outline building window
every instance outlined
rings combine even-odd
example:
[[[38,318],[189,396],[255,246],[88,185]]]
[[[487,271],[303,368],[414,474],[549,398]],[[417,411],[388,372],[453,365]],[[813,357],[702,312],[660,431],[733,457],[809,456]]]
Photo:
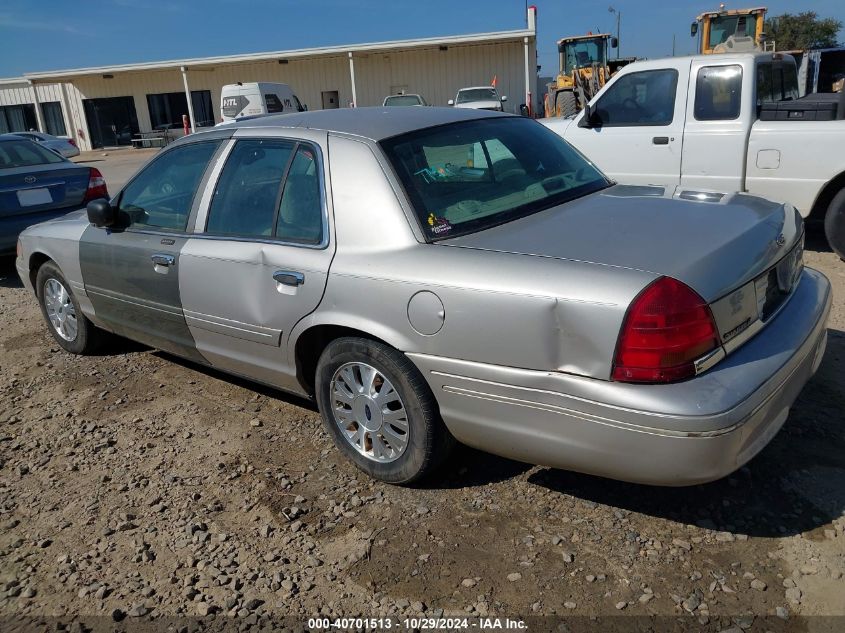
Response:
[[[37,121],[33,104],[19,104],[21,105],[0,106],[0,133],[19,132],[37,129]]]
[[[156,129],[178,127],[182,127],[182,115],[188,115],[187,99],[184,92],[175,92],[173,93],[147,94],[147,98],[152,128]],[[207,90],[191,91],[193,111],[197,127],[214,126],[214,116],[211,98],[211,92]]]
[[[67,133],[63,116],[61,102],[46,102],[41,104],[42,113],[44,121],[46,133],[56,136],[65,136]]]

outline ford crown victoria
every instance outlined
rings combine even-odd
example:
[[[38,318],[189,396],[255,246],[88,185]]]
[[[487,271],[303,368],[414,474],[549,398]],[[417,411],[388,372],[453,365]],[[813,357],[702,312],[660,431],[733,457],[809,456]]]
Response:
[[[17,267],[24,284],[35,292],[52,335],[67,352],[87,353],[114,333],[214,368],[316,399],[328,431],[342,453],[372,477],[405,484],[432,472],[456,441],[523,461],[649,484],[686,485],[716,479],[737,469],[761,450],[785,423],[790,406],[821,363],[831,291],[825,276],[803,266],[803,223],[793,207],[748,195],[719,196],[615,184],[553,132],[526,118],[470,109],[372,108],[278,115],[238,123],[183,138],[164,149],[111,200],[96,200],[75,214],[30,228],[19,239]]]

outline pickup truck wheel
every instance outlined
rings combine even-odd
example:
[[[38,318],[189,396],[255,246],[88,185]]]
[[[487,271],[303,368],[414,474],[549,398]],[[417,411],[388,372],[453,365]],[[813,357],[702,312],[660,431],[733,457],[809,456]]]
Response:
[[[92,324],[83,314],[76,298],[72,293],[70,285],[54,262],[48,261],[40,267],[36,276],[36,293],[41,310],[51,335],[64,350],[76,354],[87,354],[97,349],[107,334]]]
[[[826,214],[824,223],[826,236],[829,244],[833,250],[841,259],[845,260],[845,189],[842,189],[832,200],[829,206]]]
[[[315,392],[322,418],[337,447],[360,469],[372,477],[393,484],[409,484],[433,472],[449,454],[454,441],[440,418],[435,400],[425,380],[413,364],[400,352],[383,344],[362,338],[344,337],[330,343],[320,357],[316,371]]]

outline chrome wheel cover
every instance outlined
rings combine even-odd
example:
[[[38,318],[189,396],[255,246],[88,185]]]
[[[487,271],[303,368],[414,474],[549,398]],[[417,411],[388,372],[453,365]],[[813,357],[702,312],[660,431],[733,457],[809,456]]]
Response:
[[[365,363],[353,362],[342,365],[334,374],[330,384],[332,413],[342,436],[358,453],[370,460],[380,463],[393,462],[403,454],[408,444],[410,431],[405,407],[398,393],[389,380],[377,369]]]
[[[66,341],[71,342],[76,339],[78,332],[78,324],[74,306],[69,293],[60,281],[54,278],[49,278],[44,285],[44,300],[45,310],[49,321],[55,332]]]

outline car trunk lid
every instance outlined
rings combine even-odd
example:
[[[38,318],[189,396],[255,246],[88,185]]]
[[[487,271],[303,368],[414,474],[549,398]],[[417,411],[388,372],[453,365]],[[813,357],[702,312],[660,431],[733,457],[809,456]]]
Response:
[[[88,167],[66,164],[39,165],[4,169],[0,170],[0,216],[11,216],[35,213],[82,204],[88,186],[90,171]]]
[[[616,185],[597,193],[479,232],[438,242],[445,245],[573,260],[640,270],[672,277],[686,283],[710,303],[766,271],[796,244],[802,233],[802,223],[791,207],[744,194],[701,194],[694,192],[667,193],[661,188]]]
[[[803,223],[793,207],[742,194],[720,194],[688,191],[666,192],[660,188],[616,185],[598,193],[483,231],[438,242],[450,246],[574,260],[639,270],[679,280],[697,292],[710,306],[725,349],[730,352],[760,329],[780,308],[791,293],[803,267]]]

